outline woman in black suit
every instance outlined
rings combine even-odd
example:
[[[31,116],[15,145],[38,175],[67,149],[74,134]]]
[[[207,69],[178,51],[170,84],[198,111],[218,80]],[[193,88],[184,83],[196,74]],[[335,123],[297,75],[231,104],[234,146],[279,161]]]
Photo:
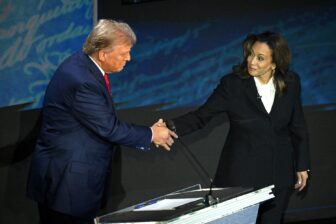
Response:
[[[199,109],[177,118],[173,119],[179,136],[185,135],[203,127],[210,119],[219,114],[225,112],[228,116],[230,123],[230,129],[221,155],[214,182],[216,186],[225,187],[236,186],[263,187],[275,184],[274,190],[275,198],[260,205],[258,217],[258,223],[274,224],[281,223],[282,214],[286,207],[290,196],[294,188],[300,191],[305,188],[307,182],[310,163],[308,148],[308,137],[300,97],[300,80],[297,74],[289,70],[291,55],[287,43],[281,35],[270,32],[248,35],[243,44],[244,61],[240,64],[233,67],[232,73],[223,77],[220,83],[205,103]]]

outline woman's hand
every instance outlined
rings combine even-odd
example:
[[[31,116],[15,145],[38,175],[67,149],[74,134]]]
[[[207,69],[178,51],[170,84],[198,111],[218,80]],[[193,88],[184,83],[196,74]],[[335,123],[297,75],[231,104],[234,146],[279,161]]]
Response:
[[[308,172],[306,171],[301,171],[296,173],[297,175],[297,181],[295,185],[295,189],[297,189],[299,191],[303,190],[306,187],[308,178]]]

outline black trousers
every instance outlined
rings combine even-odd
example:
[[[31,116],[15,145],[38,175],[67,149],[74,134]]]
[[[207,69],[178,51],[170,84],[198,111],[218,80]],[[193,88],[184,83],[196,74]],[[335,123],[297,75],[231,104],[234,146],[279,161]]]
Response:
[[[40,220],[39,224],[94,224],[93,219],[87,219],[79,217],[75,217],[70,215],[65,214],[52,210],[49,208],[39,203],[38,205],[39,215]]]
[[[260,204],[257,221],[257,224],[279,224],[283,223],[283,213],[286,209],[288,205],[290,197],[293,192],[293,188],[281,188],[283,189],[275,190],[273,192],[276,198],[271,199]]]

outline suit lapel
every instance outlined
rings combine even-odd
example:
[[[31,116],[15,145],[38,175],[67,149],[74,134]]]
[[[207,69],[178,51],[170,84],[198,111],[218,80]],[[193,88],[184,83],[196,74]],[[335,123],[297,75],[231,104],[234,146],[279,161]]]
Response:
[[[102,74],[101,75],[101,71],[99,69],[94,63],[87,55],[83,53],[82,56],[83,56],[83,60],[85,60],[91,75],[102,85],[102,87],[107,94],[110,95],[106,87],[106,83]]]
[[[259,111],[266,115],[268,115],[268,114],[260,98],[258,98],[258,94],[259,95],[254,81],[253,77],[249,77],[248,79],[244,80],[245,86],[245,91],[246,97],[253,107],[254,107]]]
[[[246,80],[245,81],[245,93],[247,98],[249,102],[257,108],[257,110],[268,116],[274,115],[279,109],[279,108],[281,105],[282,98],[286,96],[284,94],[281,98],[278,93],[279,92],[276,92],[274,100],[270,113],[267,112],[261,100],[262,99],[258,99],[258,93],[253,77],[251,77]]]
[[[90,73],[97,81],[102,87],[102,88],[106,94],[106,95],[110,95],[109,100],[113,107],[114,107],[114,105],[112,97],[109,93],[107,88],[106,85],[104,78],[100,70],[99,69],[89,57],[89,56],[83,53],[81,55],[82,60],[84,61],[87,66]]]
[[[276,91],[274,101],[271,109],[270,114],[274,114],[274,112],[278,110],[279,105],[281,98],[280,96],[279,98],[279,95]]]
[[[89,57],[89,56],[83,53],[82,56],[83,60],[86,62],[86,66],[87,65],[90,72],[93,76],[100,84],[105,85],[105,82],[103,76],[98,68],[94,63]]]

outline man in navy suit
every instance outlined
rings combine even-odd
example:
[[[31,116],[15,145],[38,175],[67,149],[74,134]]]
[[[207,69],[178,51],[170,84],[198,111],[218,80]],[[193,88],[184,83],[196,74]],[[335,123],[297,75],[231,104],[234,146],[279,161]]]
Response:
[[[64,61],[56,71],[46,90],[43,111],[43,121],[41,130],[32,159],[27,188],[27,196],[39,203],[40,223],[44,224],[63,223],[91,223],[102,203],[104,189],[109,171],[110,164],[116,145],[123,145],[136,148],[143,151],[149,150],[152,142],[157,146],[161,146],[168,150],[173,143],[173,138],[177,137],[175,133],[157,123],[150,127],[128,124],[118,119],[111,95],[107,74],[121,71],[127,62],[131,60],[130,53],[131,49],[136,40],[135,34],[127,24],[111,20],[100,20],[86,39],[82,52],[75,53]]]

